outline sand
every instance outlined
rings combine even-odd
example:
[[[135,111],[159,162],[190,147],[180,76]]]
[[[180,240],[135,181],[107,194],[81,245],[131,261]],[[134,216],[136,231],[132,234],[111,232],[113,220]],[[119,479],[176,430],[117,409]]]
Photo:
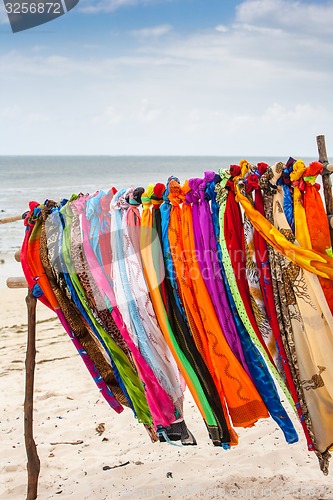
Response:
[[[194,447],[177,447],[162,443],[152,444],[143,427],[134,420],[131,410],[126,409],[120,416],[111,410],[100,395],[79,356],[53,313],[42,305],[38,305],[37,348],[35,387],[34,433],[41,464],[38,498],[110,499],[116,498],[145,499],[178,498],[186,499],[199,498],[211,499],[216,498],[333,499],[333,472],[327,478],[320,472],[315,454],[308,452],[299,422],[292,416],[300,437],[298,444],[287,445],[282,434],[272,419],[261,421],[253,429],[239,430],[240,442],[237,447],[228,451],[212,446],[202,420],[189,393],[186,393],[185,415],[187,423],[199,443]],[[1,356],[0,387],[1,393],[0,498],[21,499],[25,497],[27,476],[23,429],[24,367],[26,340],[26,328],[25,291],[1,288],[0,347]],[[81,444],[60,444],[77,441]]]

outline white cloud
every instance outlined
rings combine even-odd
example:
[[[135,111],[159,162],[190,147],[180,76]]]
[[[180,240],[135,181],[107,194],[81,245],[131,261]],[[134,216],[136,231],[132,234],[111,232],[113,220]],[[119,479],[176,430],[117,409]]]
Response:
[[[303,130],[305,123],[307,127],[316,126],[321,120],[326,121],[330,119],[328,111],[322,106],[313,106],[309,104],[296,104],[293,108],[288,108],[280,103],[274,102],[260,113],[244,114],[240,114],[234,117],[230,123],[231,128],[238,132],[243,129],[243,131],[248,130],[255,130],[259,128],[261,130],[268,127],[268,130],[285,129],[294,133],[298,130]]]
[[[43,56],[34,54],[28,55],[13,51],[0,56],[0,65],[2,78],[6,78],[12,75],[24,75],[34,77],[42,77],[47,78],[53,76],[61,77],[65,76],[88,77],[100,77],[113,79],[117,78],[119,74],[129,69],[133,71],[139,71],[140,69],[166,67],[182,67],[184,63],[166,54],[150,54],[145,51],[139,50],[129,56],[96,58],[91,50],[85,58],[78,59],[70,56],[54,55]]]
[[[96,115],[92,117],[91,121],[93,125],[107,125],[105,126],[114,125],[119,125],[124,119],[125,118],[122,113],[119,112],[116,107],[112,105],[108,105],[105,110],[104,112],[99,115]]]
[[[150,104],[149,99],[145,98],[142,98],[141,101],[139,111],[133,116],[140,122],[147,123],[151,123],[156,122],[159,117],[161,117],[162,112],[162,108],[154,107]]]
[[[16,104],[12,104],[14,105],[8,105],[2,108],[0,113],[0,117],[5,120],[15,120],[20,118],[20,107]]]
[[[81,0],[79,6],[79,10],[86,13],[91,13],[112,12],[120,8],[125,7],[129,7],[139,5],[147,5],[156,2],[156,0],[96,0],[90,1],[92,0]]]
[[[315,138],[318,134],[328,132],[332,130],[333,120],[330,111],[323,106],[319,105],[318,106],[307,104],[296,104],[292,107],[287,107],[275,101],[271,105],[257,113],[239,114],[232,117],[229,123],[229,136],[242,138],[243,143],[243,147],[246,145],[250,154],[257,154],[259,150],[257,146],[261,143],[262,151],[268,154],[267,147],[268,143],[272,154],[278,154],[280,149],[285,155],[306,156],[316,156]],[[251,144],[257,144],[255,152]]]
[[[214,65],[225,64],[226,68],[243,65],[245,71],[247,67],[251,72],[265,69],[271,72],[272,77],[278,73],[291,71],[291,77],[295,72],[302,73],[304,77],[316,71],[326,75],[332,75],[333,36],[325,37],[325,32],[333,31],[333,1],[328,4],[302,3],[298,1],[272,0],[258,0],[245,0],[238,8],[236,17],[229,26],[217,25],[212,33],[195,34],[180,41],[170,42],[163,53],[175,59],[180,59],[186,62],[198,60],[211,64],[213,69]],[[162,51],[159,46],[156,50]],[[266,6],[261,9],[262,4]]]
[[[266,36],[283,35],[284,35],[284,31],[279,28],[277,28],[262,26],[258,26],[253,24],[241,23],[243,24],[235,23],[232,27],[236,30],[240,30],[244,31],[257,33],[262,34]]]
[[[229,28],[226,26],[222,24],[220,24],[215,27],[216,32],[217,31],[223,33],[225,33],[229,31]]]
[[[329,1],[325,3],[303,3],[298,0],[244,0],[237,8],[237,21],[244,24],[261,25],[268,27],[279,27],[292,32],[307,33],[333,34],[333,3]]]
[[[135,36],[139,38],[157,38],[163,36],[168,33],[172,30],[172,26],[167,24],[163,24],[155,26],[146,28],[144,28],[136,30],[132,30],[130,33]]]
[[[26,126],[31,125],[31,126],[40,124],[44,124],[49,121],[49,117],[43,112],[35,111],[29,108],[29,106],[23,106],[16,104],[12,104],[14,105],[9,105],[3,108],[0,113],[0,119],[1,119],[8,124],[12,124],[18,121],[25,124]]]

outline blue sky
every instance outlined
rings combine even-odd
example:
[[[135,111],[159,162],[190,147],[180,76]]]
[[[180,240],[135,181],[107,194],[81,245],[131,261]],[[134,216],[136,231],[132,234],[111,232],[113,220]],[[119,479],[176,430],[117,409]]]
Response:
[[[80,0],[79,5],[68,14],[40,27],[13,35],[4,12],[0,12],[0,106],[1,154],[86,154],[277,155],[316,156],[315,137],[318,133],[326,133],[328,149],[333,140],[333,1],[259,0]]]

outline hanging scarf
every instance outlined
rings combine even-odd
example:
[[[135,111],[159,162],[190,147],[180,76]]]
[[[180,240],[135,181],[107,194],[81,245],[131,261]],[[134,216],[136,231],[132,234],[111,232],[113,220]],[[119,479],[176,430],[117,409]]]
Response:
[[[39,299],[44,305],[53,310],[52,306],[45,296],[42,289],[38,283],[38,277],[33,275],[30,269],[28,259],[28,243],[36,221],[40,206],[38,202],[31,201],[29,204],[29,210],[27,213],[24,221],[25,231],[24,239],[21,247],[20,256],[20,261],[22,269],[28,284],[30,290],[34,297]]]
[[[261,312],[255,300],[251,301],[251,296],[249,286],[249,262],[247,262],[246,254],[244,229],[239,205],[235,199],[234,178],[241,176],[241,167],[236,165],[232,165],[230,172],[232,176],[226,183],[225,187],[228,192],[225,208],[224,217],[224,233],[225,241],[233,268],[238,288],[238,292],[245,307],[246,313],[257,336],[268,356],[270,356],[264,338],[269,336],[269,329],[266,317],[266,312]],[[253,233],[251,236],[251,229],[247,223],[248,234],[248,239],[253,239]],[[248,164],[244,161],[244,167],[248,170]],[[247,246],[251,243],[248,240]],[[255,268],[255,264],[251,266]]]
[[[41,259],[48,279],[65,317],[75,337],[80,340],[84,349],[82,348],[83,355],[90,355],[100,373],[99,377],[95,374],[97,380],[102,377],[107,385],[120,403],[128,407],[128,401],[119,386],[115,377],[111,366],[106,359],[100,345],[97,341],[92,331],[82,320],[82,318],[68,298],[66,294],[60,287],[52,271],[52,268],[48,257],[50,253],[48,249],[55,250],[54,239],[56,228],[47,218],[47,210],[43,209],[43,217],[41,241]],[[52,243],[48,244],[51,240]]]
[[[152,248],[153,265],[157,275],[157,278],[160,284],[159,287],[160,293],[164,304],[167,302],[167,289],[165,279],[165,271],[161,241],[162,237],[162,229],[160,207],[163,202],[163,194],[165,191],[165,184],[157,183],[154,187],[151,196],[152,218],[151,217],[152,225],[152,238],[155,243],[151,248]]]
[[[250,426],[259,418],[267,416],[267,410],[252,382],[230,349],[221,330],[214,308],[200,272],[195,249],[191,206],[187,203],[183,203],[181,213],[183,248],[184,260],[190,280],[187,285],[191,287],[195,301],[195,306],[192,310],[198,320],[197,324],[203,343],[206,364],[209,359],[215,375],[221,397],[225,399],[233,424],[237,426]],[[185,184],[185,193],[190,189]],[[178,185],[178,193],[183,191]],[[228,379],[228,374],[232,375],[232,380]],[[170,188],[170,197],[172,200],[172,192]]]
[[[280,178],[278,180],[276,185],[282,186],[283,192],[283,196],[284,204],[283,206],[286,218],[293,232],[294,232],[295,228],[295,222],[293,201],[292,190],[292,185],[291,187],[292,182],[290,176],[293,170],[293,166],[296,160],[294,158],[290,157],[285,165]]]
[[[317,162],[312,162],[304,172],[303,176],[304,182],[304,206],[308,231],[312,246],[306,247],[327,255],[331,257],[333,256],[331,244],[330,232],[326,213],[322,199],[319,193],[320,185],[315,182],[316,178],[322,171],[323,167],[321,163]],[[330,280],[320,277],[320,282],[329,307],[333,314],[333,284]]]
[[[205,172],[205,179],[189,179],[189,187],[192,189],[186,195],[186,200],[192,203],[192,208],[193,228],[201,273],[211,298],[221,327],[230,348],[249,375],[241,343],[239,339],[231,310],[228,301],[222,277],[221,269],[218,257],[216,242],[210,210],[209,204],[205,196],[206,184],[214,179],[216,173],[212,172]]]
[[[146,277],[154,307],[156,313],[164,335],[166,339],[172,340],[173,355],[178,355],[180,363],[178,366],[185,366],[187,371],[182,373],[187,384],[195,399],[201,414],[207,416],[210,421],[214,418],[211,408],[210,408],[198,381],[199,382],[186,358],[183,353],[179,352],[176,348],[176,341],[170,325],[159,289],[159,284],[157,281],[157,276],[152,263],[152,254],[149,248],[149,231],[142,234],[146,237],[140,241],[141,247],[141,254],[146,272]],[[142,220],[143,227],[151,227],[152,216],[148,209],[151,190],[144,192],[142,198],[142,202],[148,205],[143,213]],[[188,374],[192,375],[191,378]]]
[[[330,404],[327,395],[327,383],[330,387],[330,382],[320,384],[324,379],[322,374],[316,372],[319,368],[313,364],[317,356],[318,364],[321,354],[317,352],[322,350],[322,342],[315,338],[318,334],[318,327],[324,342],[327,337],[327,326],[331,320],[330,313],[325,301],[321,300],[323,295],[316,276],[301,269],[282,256],[275,261],[279,264],[280,268],[272,266],[273,260],[271,262],[272,269],[276,268],[281,276],[277,275],[280,283],[284,284],[284,295],[281,295],[282,317],[285,324],[285,330],[288,335],[288,344],[292,361],[291,366],[296,376],[294,381],[298,392],[305,420],[314,444],[321,468],[325,474],[327,473],[329,455],[325,446],[325,439],[330,447],[330,431],[325,422],[327,412],[321,415],[321,409]],[[294,237],[283,212],[283,197],[281,189],[274,187],[283,169],[283,164],[277,164],[272,169],[268,169],[261,184],[266,186],[273,194],[271,206],[267,206],[268,215],[284,235],[293,241]],[[280,284],[278,293],[282,293],[282,288]],[[325,349],[328,354],[329,350],[327,343]],[[318,399],[322,400],[317,407]],[[318,311],[322,311],[322,315],[318,315]],[[317,318],[316,324],[312,321]],[[289,317],[290,327],[287,321]],[[318,381],[319,387],[315,386]],[[264,200],[268,200],[267,195]],[[314,448],[310,445],[310,449]]]
[[[85,216],[88,221],[89,233],[85,236],[89,238],[90,244],[97,258],[100,265],[106,276],[110,276],[111,272],[111,263],[112,259],[110,237],[111,214],[110,213],[110,203],[117,190],[113,187],[106,193],[102,191],[96,196],[89,197],[86,201],[86,209]]]
[[[75,346],[101,393],[112,409],[119,413],[123,410],[123,408],[106,383],[110,382],[110,387],[115,388],[116,384],[111,370],[103,374],[106,377],[103,379],[92,359],[75,335],[69,324],[65,315],[58,305],[57,300],[51,285],[48,287],[44,279],[42,284],[44,289],[40,288],[43,294],[44,304],[46,300],[49,304],[48,297],[49,297],[52,303],[55,304],[55,311],[65,330]],[[31,269],[28,264],[28,239],[25,243],[21,256],[24,266],[24,271],[29,283],[32,279],[34,283],[36,279],[40,274],[44,275],[45,271],[44,267],[40,265],[41,263],[40,258],[36,254]],[[29,228],[25,235],[28,236],[34,226],[29,224],[29,216],[28,214],[27,223]],[[101,366],[104,372],[105,372],[106,365],[104,362]],[[40,221],[40,235],[42,232],[42,225]],[[41,253],[45,256],[46,254],[45,250]],[[91,353],[95,352],[95,348],[89,352]],[[40,210],[37,216],[41,215]],[[32,216],[32,211],[29,215]]]
[[[62,255],[71,281],[78,294],[79,299],[94,329],[96,336],[106,347],[106,351],[109,355],[118,371],[114,370],[115,375],[121,388],[131,403],[138,417],[139,421],[149,426],[151,425],[152,419],[144,393],[141,381],[138,376],[134,371],[127,358],[111,337],[109,337],[103,328],[96,319],[91,311],[78,277],[76,274],[71,257],[71,226],[73,214],[69,203],[60,210],[65,220],[65,224],[63,232]]]
[[[187,323],[178,308],[175,300],[173,290],[164,266],[164,260],[162,259],[155,268],[158,281],[160,282],[159,290],[166,310],[168,315],[170,325],[179,346],[197,375],[205,395],[216,420],[216,425],[209,427],[209,434],[215,446],[225,445],[222,442],[222,437],[226,435],[227,429],[221,405],[219,404],[219,400],[214,383],[207,368],[190,337],[191,337],[190,331]],[[151,198],[152,204],[152,216],[153,230],[156,231],[161,249],[163,248],[162,239],[162,217],[160,209],[163,199],[163,194],[166,189],[164,185],[156,184]]]
[[[314,436],[312,430],[312,422],[309,414],[301,381],[295,348],[294,335],[294,329],[301,329],[300,314],[296,302],[293,296],[290,292],[292,289],[292,275],[284,272],[288,265],[289,261],[280,253],[271,246],[267,245],[272,281],[272,285],[276,312],[283,344],[299,402],[296,406],[298,413],[307,440],[308,450],[314,451]],[[271,182],[274,176],[272,169],[268,166],[262,175],[259,180],[259,184],[263,191],[264,215],[273,225],[273,198],[277,189],[275,185]]]
[[[328,450],[333,446],[333,428],[330,416],[333,412],[333,377],[331,372],[328,368],[333,355],[333,320],[332,315],[325,301],[324,296],[317,277],[311,273],[295,267],[289,271],[293,273],[293,288],[295,296],[303,321],[301,334],[295,340],[295,345],[299,368],[308,408],[311,417],[317,454],[323,471],[327,474],[329,454]],[[274,221],[276,226],[287,235],[291,232],[281,207],[282,194],[278,189],[274,201],[275,206],[274,215]]]
[[[272,224],[255,209],[245,195],[241,193],[240,189],[236,185],[236,199],[241,205],[253,225],[269,244],[296,264],[305,269],[320,276],[333,280],[333,258],[316,251],[305,249],[288,241]]]
[[[71,256],[75,270],[90,307],[93,312],[95,317],[127,357],[133,368],[136,369],[132,359],[131,352],[113,319],[112,315],[109,312],[106,301],[104,299],[103,293],[98,286],[98,280],[96,281],[90,268],[84,251],[83,242],[81,235],[81,227],[83,236],[89,232],[89,224],[85,216],[86,198],[82,196],[76,200],[73,200],[71,204],[72,215],[71,232]]]
[[[263,296],[260,285],[260,280],[254,243],[254,229],[246,215],[244,215],[244,221],[243,225],[244,231],[245,258],[246,266],[245,270],[246,277],[249,287],[249,292],[252,309],[260,332],[261,338],[264,342],[270,358],[276,367],[279,361],[274,336],[269,321]]]
[[[246,329],[240,330],[245,355],[254,380],[261,395],[267,407],[275,421],[277,422],[284,434],[285,438],[288,443],[292,443],[297,441],[298,437],[291,421],[282,405],[273,380],[262,356],[278,380],[287,397],[291,401],[290,395],[277,371],[260,342],[250,322],[243,302],[240,300],[235,276],[232,270],[231,261],[229,254],[226,247],[226,242],[224,236],[224,212],[227,201],[227,193],[225,189],[229,176],[228,172],[220,170],[221,181],[217,189],[217,199],[220,203],[220,242],[222,250],[223,261],[232,294],[234,299],[240,316]]]
[[[163,314],[170,320],[170,329],[162,330],[167,340],[169,338],[168,332],[172,333],[172,337],[174,349],[174,355],[178,365],[205,422],[214,445],[228,447],[230,436],[223,411],[213,379],[198,350],[192,339],[184,308],[179,295],[177,280],[172,258],[168,234],[171,206],[169,199],[169,184],[172,179],[179,180],[170,176],[163,198],[164,202],[160,207],[161,219],[161,241],[165,266],[167,292],[167,303],[164,302],[164,309]]]
[[[100,348],[107,354],[109,362],[111,363],[113,371],[120,388],[127,400],[129,405],[134,411],[134,407],[126,386],[120,374],[117,364],[112,355],[111,339],[109,339],[107,334],[95,317],[91,310],[78,276],[76,272],[74,263],[72,259],[72,222],[74,215],[72,208],[72,201],[78,198],[78,195],[73,195],[70,202],[62,206],[60,210],[64,226],[61,234],[62,238],[60,245],[60,249],[65,272],[67,287],[71,289],[71,293],[72,299],[81,313],[94,334],[96,342],[100,343]]]
[[[288,360],[288,356],[285,349],[281,333],[283,330],[283,336],[286,337],[282,320],[279,321],[278,316],[279,314],[281,319],[280,304],[277,297],[278,297],[276,282],[272,277],[270,263],[269,252],[264,238],[256,230],[254,233],[254,241],[257,261],[260,269],[259,277],[268,316],[276,344],[278,357],[273,356],[274,351],[270,351],[273,357],[280,374],[286,381],[299,415],[307,441],[309,446],[313,444],[305,424],[303,414],[299,400],[293,377]],[[261,191],[259,183],[261,176],[265,174],[268,165],[263,163],[259,163],[257,169],[246,180],[245,187],[247,192],[254,190],[254,207],[263,215],[265,214],[264,203],[264,198]],[[269,198],[269,193],[265,197],[266,203]],[[295,218],[297,222],[296,209],[295,211]]]
[[[140,236],[139,242],[144,274],[147,283],[147,277],[155,271],[153,256],[156,251],[162,261],[162,253],[158,238],[155,232],[153,240],[152,223],[152,214],[150,209],[151,205],[151,196],[153,192],[153,185],[150,185],[142,195],[141,199],[143,207]],[[184,382],[176,363],[172,357],[170,350],[164,338],[162,330],[161,318],[157,319],[151,298],[147,289],[147,296],[145,303],[144,309],[148,311],[160,350],[160,355],[167,363],[165,370],[169,374],[170,380],[174,388],[173,399],[182,416],[183,410],[184,386]],[[155,295],[160,296],[160,287]],[[164,324],[164,331],[168,325]],[[135,210],[132,205],[130,210]]]
[[[248,333],[240,317],[234,297],[228,280],[226,271],[223,265],[223,257],[220,242],[220,235],[219,214],[220,208],[217,199],[217,191],[219,191],[219,183],[221,183],[221,177],[216,173],[214,180],[206,185],[206,198],[211,201],[211,211],[214,232],[217,249],[217,253],[222,277],[231,311],[231,313],[236,325],[238,335],[243,346],[245,341],[247,342],[248,337]],[[251,339],[249,344],[253,347]],[[239,298],[239,294],[234,296]]]
[[[102,240],[99,236],[99,231],[103,231],[101,236],[107,235],[110,241],[110,225],[105,226],[105,221],[110,219],[106,213],[101,214],[97,201],[94,196],[95,203],[91,203],[92,199],[87,200],[87,206],[89,202],[89,218],[82,215],[82,230],[84,235],[92,235],[90,224],[94,226],[94,238],[86,237],[83,240],[83,246],[86,257],[90,265],[90,269],[99,288],[104,298],[106,304],[109,304],[111,315],[123,338],[131,352],[142,381],[145,387],[145,391],[147,399],[152,415],[155,427],[158,425],[167,425],[170,423],[166,416],[170,403],[169,399],[162,389],[150,367],[133,341],[125,325],[122,317],[116,303],[116,299],[110,282],[107,278],[105,268],[100,266],[93,248],[102,250],[103,256],[103,246],[102,241],[107,246],[106,239]],[[109,210],[108,206],[104,204],[102,210]],[[108,195],[108,203],[110,203],[112,196]],[[165,411],[161,409],[165,407]]]
[[[225,218],[225,212],[228,195],[227,183],[230,177],[230,173],[221,169],[219,172],[221,178],[221,182],[216,186],[217,200],[220,205],[219,217],[220,229],[220,244],[222,251],[222,260],[230,288],[240,317],[252,341],[256,346],[270,368],[274,374],[290,403],[293,404],[289,392],[267,353],[266,349],[264,349],[257,335],[247,314],[247,310],[241,298],[236,279],[227,247],[224,228]]]
[[[113,213],[112,219],[113,237],[112,246],[115,258],[122,274],[123,286],[127,287],[127,295],[132,301],[132,310],[136,311],[136,317],[141,324],[136,326],[143,328],[145,336],[140,342],[140,349],[144,343],[143,352],[146,356],[146,362],[150,364],[153,372],[161,387],[161,397],[165,403],[165,417],[158,425],[169,426],[182,412],[182,405],[180,401],[182,397],[179,380],[177,377],[178,369],[160,331],[156,319],[154,322],[154,312],[150,300],[141,265],[140,256],[132,241],[130,236],[128,215],[131,208],[125,197],[133,190],[121,190],[116,195],[112,203]],[[140,218],[137,218],[136,234],[139,234]],[[135,236],[133,230],[130,235]],[[134,225],[130,226],[134,231]]]
[[[288,387],[295,398],[294,403],[298,402],[294,387],[281,336],[280,329],[275,307],[271,273],[266,242],[256,229],[254,231],[253,238],[255,255],[258,271],[261,291],[268,319],[271,329],[271,334],[264,338],[268,349],[279,372],[282,378],[287,381]],[[259,180],[262,174],[266,172],[268,165],[260,162],[255,170],[254,168],[244,182],[247,194],[254,191],[254,207],[264,216],[264,202],[262,193],[259,184]]]

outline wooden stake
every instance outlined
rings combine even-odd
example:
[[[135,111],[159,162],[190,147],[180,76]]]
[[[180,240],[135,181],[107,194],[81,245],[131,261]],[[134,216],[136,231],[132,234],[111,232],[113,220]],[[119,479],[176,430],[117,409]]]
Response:
[[[6,282],[8,288],[14,289],[21,288],[28,288],[28,285],[25,278],[23,277],[10,277],[12,278],[8,278]]]
[[[26,300],[28,317],[28,334],[25,366],[26,372],[25,390],[24,411],[24,429],[27,458],[28,483],[27,490],[27,500],[35,500],[37,496],[38,479],[40,470],[40,463],[35,442],[33,436],[33,403],[34,381],[35,362],[36,352],[36,306],[37,300],[29,290]]]
[[[0,224],[3,224],[15,222],[19,220],[22,220],[22,215],[16,215],[18,216],[14,216],[7,218],[0,219]]]
[[[316,139],[317,139],[317,144],[319,156],[319,161],[324,164],[328,163],[327,153],[326,149],[325,136],[323,135],[318,135]]]
[[[319,157],[319,161],[323,164],[324,168],[322,175],[323,189],[327,214],[329,222],[331,239],[332,245],[333,247],[333,225],[332,227],[333,219],[333,205],[332,184],[330,175],[332,172],[327,168],[328,162],[325,140],[325,136],[320,134],[317,138],[317,142]]]

